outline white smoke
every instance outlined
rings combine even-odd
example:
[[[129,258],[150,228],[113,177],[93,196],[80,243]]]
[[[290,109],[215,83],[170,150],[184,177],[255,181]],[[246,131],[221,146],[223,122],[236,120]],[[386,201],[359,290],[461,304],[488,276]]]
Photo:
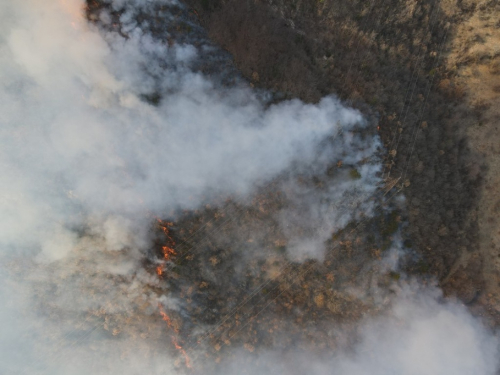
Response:
[[[1,109],[2,113],[2,172],[4,184],[1,204],[3,233],[0,242],[6,245],[41,246],[47,258],[56,259],[75,241],[71,229],[84,225],[91,225],[104,233],[108,243],[116,247],[117,224],[123,221],[129,234],[135,232],[133,246],[143,245],[141,233],[147,217],[158,216],[177,208],[194,208],[218,194],[247,194],[255,184],[266,181],[289,166],[294,159],[311,160],[315,147],[326,135],[334,133],[341,126],[352,127],[362,119],[358,112],[342,107],[334,98],[327,98],[317,105],[306,105],[296,100],[282,103],[266,109],[248,89],[215,90],[212,83],[199,74],[178,68],[180,62],[195,54],[192,46],[175,46],[173,56],[167,46],[157,44],[138,30],[128,41],[118,40],[110,48],[97,32],[85,22],[81,13],[83,4],[78,1],[41,4],[28,2],[8,7],[2,18],[9,16],[12,26],[3,32]],[[154,70],[159,58],[167,60],[175,69],[166,69],[160,78],[163,85],[174,92],[163,100],[158,108],[140,101],[137,95],[148,88],[150,77],[142,72],[142,63],[149,57]],[[128,242],[127,236],[119,232],[121,247]],[[110,69],[110,64],[118,68],[116,76]]]
[[[346,375],[380,375],[393,374],[416,375],[436,375],[497,374],[499,362],[498,358],[499,340],[469,314],[465,307],[456,303],[439,301],[441,296],[439,290],[431,288],[422,289],[416,285],[406,285],[398,294],[391,307],[383,316],[366,320],[358,330],[359,334],[357,341],[349,351],[341,350],[330,355],[315,355],[298,350],[293,355],[278,353],[262,353],[258,359],[247,359],[248,355],[241,352],[237,354],[237,359],[226,366],[222,373],[227,374],[281,374]],[[240,371],[242,367],[241,363],[245,363],[245,371]],[[333,330],[330,334],[339,334]]]
[[[328,160],[337,160],[344,165],[358,167],[354,169],[345,168],[336,170],[330,178],[325,178],[317,183],[319,187],[298,183],[296,179],[291,179],[283,183],[283,190],[293,205],[279,212],[279,221],[288,241],[287,251],[292,259],[301,261],[312,258],[323,259],[325,250],[324,243],[336,232],[345,227],[349,222],[360,221],[372,215],[377,202],[373,198],[380,182],[379,173],[381,169],[381,162],[374,157],[381,145],[378,138],[363,138],[350,132],[346,132],[338,135],[335,139],[332,149],[327,152]],[[302,177],[322,174],[326,171],[309,167],[307,172],[302,173]],[[363,163],[363,159],[372,161]]]
[[[1,0],[0,5],[0,182],[0,317],[3,327],[0,334],[0,372],[7,374],[156,374],[176,371],[177,365],[161,348],[168,340],[156,323],[158,298],[144,286],[159,287],[158,279],[141,268],[142,252],[151,244],[148,231],[152,220],[182,209],[194,209],[221,196],[244,197],[297,162],[303,166],[318,159],[317,150],[323,139],[342,131],[342,135],[328,155],[353,165],[374,154],[379,144],[376,138],[363,139],[352,132],[363,125],[362,115],[329,96],[314,106],[294,100],[266,107],[248,87],[223,88],[190,67],[200,53],[197,46],[159,43],[135,26],[133,7],[153,3],[142,1],[114,1],[115,10],[129,5],[120,18],[129,35],[127,39],[115,33],[102,33],[85,20],[82,0]],[[298,209],[281,214],[284,229],[296,222],[299,211],[310,224],[309,246],[303,246],[303,239],[290,235],[292,256],[321,256],[321,247],[328,234],[373,209],[373,204],[367,201],[376,188],[378,167],[375,162],[358,168],[361,178],[350,182],[340,175],[318,195],[293,184],[288,185],[290,199],[297,203]],[[387,323],[407,319],[402,343],[417,342],[428,327],[443,325],[443,330],[432,330],[436,350],[440,351],[443,342],[455,339],[449,329],[460,328],[470,340],[454,341],[453,348],[442,357],[431,357],[433,369],[452,368],[454,356],[471,349],[468,365],[483,364],[475,374],[489,374],[494,365],[493,338],[463,310],[436,304],[431,297],[416,315],[399,307]],[[379,355],[398,360],[392,367],[410,375],[411,356],[402,350],[392,358],[390,351],[399,349],[383,338]],[[325,199],[334,202],[348,198],[348,192],[357,192],[352,198],[360,203],[353,212],[340,214],[336,206],[324,206]],[[339,369],[362,372],[371,363],[361,354],[341,363]],[[369,322],[359,348],[370,348],[378,330]],[[119,335],[121,327],[103,318],[105,312],[120,317],[129,328],[127,335]],[[140,96],[158,90],[164,94],[158,106],[149,105]],[[175,310],[177,302],[164,296],[161,304]],[[111,22],[111,15],[102,14],[102,22]],[[416,352],[426,349],[416,345]]]

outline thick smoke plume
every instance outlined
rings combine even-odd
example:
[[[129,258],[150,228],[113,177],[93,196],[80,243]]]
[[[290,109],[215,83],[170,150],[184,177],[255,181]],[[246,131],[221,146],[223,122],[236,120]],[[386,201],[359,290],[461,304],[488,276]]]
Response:
[[[183,7],[175,2],[113,1],[94,24],[87,21],[82,0],[18,1],[2,0],[0,8],[0,225],[0,317],[3,326],[0,336],[0,372],[7,374],[124,374],[182,372],[178,357],[165,352],[165,325],[159,316],[158,305],[179,312],[182,302],[167,293],[158,296],[162,286],[157,276],[142,267],[154,240],[151,227],[158,218],[178,218],[183,212],[230,199],[245,204],[257,190],[276,179],[289,204],[275,215],[287,242],[289,259],[324,258],[325,244],[333,232],[374,213],[380,166],[376,155],[381,144],[359,112],[344,106],[332,96],[313,105],[294,100],[272,104],[266,94],[256,93],[237,77],[230,86],[221,84],[222,75],[203,75],[200,61],[215,48],[207,43],[164,42],[139,26],[136,17],[158,6]],[[298,353],[310,367],[286,367],[280,353],[256,351],[265,369],[248,368],[248,372],[367,374],[371,373],[492,374],[495,370],[496,340],[460,306],[436,303],[436,296],[419,292],[409,299],[403,290],[385,316],[362,325],[354,351],[331,353],[331,357],[317,359],[307,350]],[[352,167],[312,186],[302,181],[339,163]],[[227,360],[216,371],[240,373],[233,360]],[[121,33],[113,31],[114,16],[109,10],[120,11]],[[237,350],[231,356],[241,364],[250,359]],[[419,363],[422,357],[429,361],[429,366]],[[109,313],[119,318],[110,322]]]
[[[109,248],[119,250],[126,245],[145,246],[141,225],[147,217],[161,216],[172,210],[195,208],[220,194],[246,195],[258,182],[264,182],[289,167],[295,158],[304,163],[312,160],[319,142],[342,127],[351,128],[362,120],[358,112],[342,107],[334,98],[327,98],[317,105],[306,105],[298,101],[283,102],[266,109],[247,88],[216,90],[212,82],[185,67],[196,55],[196,48],[179,44],[169,48],[154,41],[138,29],[133,30],[129,40],[118,39],[110,46],[83,18],[81,1],[38,5],[27,2],[18,6],[7,5],[4,12],[12,27],[3,31],[2,101],[3,129],[2,172],[8,184],[4,187],[2,207],[4,232],[1,240],[5,245],[42,246],[42,255],[49,260],[62,258],[75,242],[74,229],[86,226],[104,237]],[[156,108],[140,100],[140,95],[152,91],[153,79],[144,69],[156,70],[156,83],[169,93]],[[168,66],[161,72],[160,60]]]

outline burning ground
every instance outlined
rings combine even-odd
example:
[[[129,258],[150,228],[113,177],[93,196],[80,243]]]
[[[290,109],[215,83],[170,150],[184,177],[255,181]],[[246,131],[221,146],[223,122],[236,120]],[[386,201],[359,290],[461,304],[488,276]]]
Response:
[[[364,115],[329,95],[315,104],[285,99],[285,94],[254,90],[239,74],[228,55],[208,40],[194,13],[180,3],[135,1],[92,2],[70,1],[2,3],[1,62],[1,193],[1,316],[5,327],[0,338],[2,372],[7,373],[51,374],[222,373],[374,373],[493,374],[496,370],[497,339],[456,302],[443,300],[430,279],[410,280],[398,267],[406,262],[418,262],[400,230],[408,218],[399,184],[381,180],[383,149],[379,140],[376,113]]]

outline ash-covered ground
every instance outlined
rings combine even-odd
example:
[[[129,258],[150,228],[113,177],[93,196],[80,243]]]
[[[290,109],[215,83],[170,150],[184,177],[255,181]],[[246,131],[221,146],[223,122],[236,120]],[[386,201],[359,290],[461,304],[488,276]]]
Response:
[[[309,105],[278,91],[255,90],[238,72],[230,55],[211,43],[198,23],[196,12],[175,1],[65,1],[6,3],[2,15],[1,95],[2,133],[1,172],[9,183],[2,185],[1,279],[3,304],[0,313],[6,327],[0,336],[1,368],[4,373],[55,374],[223,373],[404,374],[494,374],[497,370],[498,339],[454,300],[444,300],[410,241],[401,234],[408,221],[402,189],[409,184],[382,178],[384,152],[375,110],[363,115],[331,95]],[[407,263],[419,270],[419,278],[409,277],[402,271]]]

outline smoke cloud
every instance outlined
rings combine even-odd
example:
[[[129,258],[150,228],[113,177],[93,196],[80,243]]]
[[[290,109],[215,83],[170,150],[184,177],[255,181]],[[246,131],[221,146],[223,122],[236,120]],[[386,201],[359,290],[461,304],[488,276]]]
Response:
[[[41,5],[26,3],[15,7],[7,6],[4,17],[11,16],[12,27],[4,32],[2,82],[3,143],[2,172],[8,182],[4,188],[2,206],[4,231],[1,241],[7,245],[41,245],[45,257],[56,260],[75,241],[71,229],[85,225],[105,231],[106,244],[119,249],[127,238],[119,232],[135,233],[133,246],[143,245],[139,227],[145,216],[159,216],[171,210],[195,208],[219,194],[245,195],[257,184],[268,180],[291,165],[294,158],[306,163],[314,157],[315,147],[326,136],[342,127],[351,128],[362,120],[360,114],[344,107],[333,98],[326,98],[317,105],[307,105],[295,100],[265,108],[247,88],[216,90],[211,82],[201,75],[182,68],[183,63],[197,54],[193,46],[163,47],[138,30],[126,41],[120,40],[110,47],[97,31],[87,24],[80,13],[83,4],[74,1]],[[159,78],[163,90],[172,92],[156,107],[139,100],[139,94],[149,91],[150,75],[144,71],[144,63],[151,70],[160,71],[159,59],[169,64]],[[116,74],[109,67],[117,67]]]
[[[184,372],[178,358],[163,350],[170,338],[158,312],[158,304],[176,312],[182,302],[165,292],[160,298],[155,291],[163,289],[157,276],[143,269],[145,255],[152,244],[151,225],[158,218],[174,218],[183,210],[191,210],[229,198],[243,203],[259,188],[281,175],[280,186],[290,204],[275,215],[287,239],[289,259],[323,258],[325,240],[348,223],[373,214],[380,170],[378,138],[368,131],[370,125],[358,111],[343,106],[335,97],[327,97],[313,105],[294,100],[273,104],[236,77],[232,86],[221,85],[221,75],[207,76],[198,68],[207,54],[217,54],[208,43],[166,43],[137,25],[136,15],[158,5],[183,6],[174,1],[112,1],[109,8],[119,11],[123,35],[111,30],[115,21],[109,10],[100,13],[99,28],[86,20],[83,0],[17,1],[1,0],[0,13],[0,293],[0,372],[6,374],[152,374]],[[497,339],[457,304],[436,302],[439,297],[426,291],[400,291],[380,318],[369,319],[359,327],[359,340],[351,350],[341,349],[327,358],[303,350],[296,356],[302,360],[283,361],[282,353],[256,351],[263,368],[246,367],[248,373],[266,373],[401,374],[494,374],[496,367]],[[351,168],[313,186],[300,182],[341,162]],[[224,361],[217,370],[227,374],[242,373],[238,365],[249,361],[249,357],[236,351],[232,360]]]
[[[241,352],[237,361],[227,365],[224,371],[230,374],[242,373],[253,374],[334,374],[338,375],[419,374],[496,374],[498,369],[498,340],[494,337],[472,317],[463,306],[447,302],[438,302],[441,293],[435,289],[422,290],[416,286],[407,286],[399,294],[391,308],[383,317],[367,320],[359,329],[359,336],[352,350],[347,352],[341,350],[327,357],[308,354],[298,351],[292,355],[279,353],[264,353],[257,359],[248,360]],[[241,371],[241,362],[245,363],[245,370]]]

